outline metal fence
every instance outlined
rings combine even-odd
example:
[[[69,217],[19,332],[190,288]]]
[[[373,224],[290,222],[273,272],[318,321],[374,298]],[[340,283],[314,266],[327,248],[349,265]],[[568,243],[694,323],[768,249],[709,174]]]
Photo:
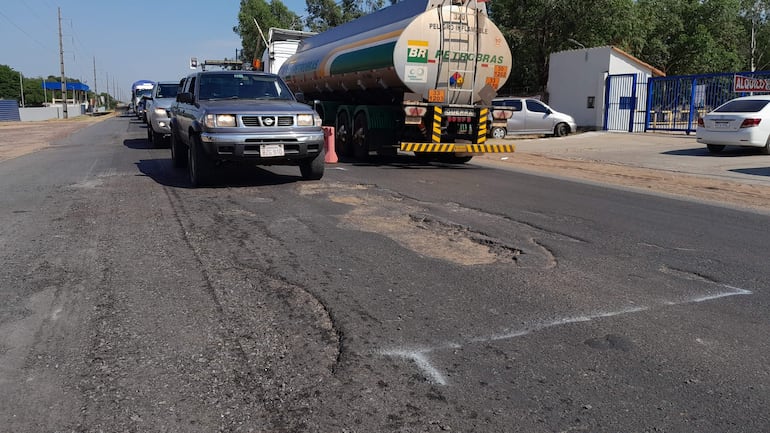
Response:
[[[605,85],[605,109],[604,130],[636,132],[651,131],[680,131],[690,133],[695,131],[698,118],[731,99],[750,94],[746,92],[736,92],[734,86],[735,77],[739,76],[751,79],[770,79],[770,71],[759,71],[663,77],[654,77],[645,82],[643,76],[638,74],[621,74],[608,76]]]

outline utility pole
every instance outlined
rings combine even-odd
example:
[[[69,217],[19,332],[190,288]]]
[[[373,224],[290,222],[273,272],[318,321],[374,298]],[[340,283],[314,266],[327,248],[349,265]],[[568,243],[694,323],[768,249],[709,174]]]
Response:
[[[64,56],[62,35],[61,18],[61,9],[59,6],[58,11],[59,37],[60,57],[61,79],[61,90],[63,102],[63,118],[68,120],[67,94],[66,91],[66,81],[64,65]]]
[[[19,74],[20,78],[20,82],[21,98],[22,108],[26,107],[25,106],[24,92],[23,85],[23,76],[21,72]]]
[[[97,79],[96,70],[95,57],[94,55],[93,62],[94,84],[94,103],[92,107],[92,115],[95,115],[96,108],[98,104],[98,100],[99,98],[97,88]]]

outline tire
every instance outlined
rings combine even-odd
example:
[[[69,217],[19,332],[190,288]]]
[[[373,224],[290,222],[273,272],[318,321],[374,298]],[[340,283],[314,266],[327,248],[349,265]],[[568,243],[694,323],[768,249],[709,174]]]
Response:
[[[214,164],[206,155],[199,137],[191,134],[191,139],[188,148],[188,170],[190,182],[193,187],[200,187],[210,185],[213,177]]]
[[[763,148],[761,148],[761,153],[766,155],[770,155],[770,138],[768,138],[768,140]]]
[[[723,151],[725,147],[724,145],[719,145],[707,144],[708,151],[715,154]]]
[[[161,133],[159,133],[152,131],[152,142],[155,147],[161,147],[164,143],[164,135]]]
[[[152,128],[148,126],[147,129],[147,141],[151,144],[153,144]]]
[[[354,156],[358,161],[367,161],[369,157],[368,124],[365,113],[360,113],[355,116],[352,132],[352,141]]]
[[[351,142],[352,138],[350,132],[351,128],[348,114],[345,112],[339,112],[337,118],[335,128],[335,151],[340,156],[348,157],[351,156]]]
[[[559,137],[565,136],[569,134],[570,132],[570,126],[565,123],[560,123],[555,126],[554,131],[554,136]]]
[[[304,180],[320,180],[323,176],[325,168],[325,151],[322,147],[321,150],[314,158],[308,158],[300,162],[299,166],[301,175]]]
[[[182,143],[180,141],[176,134],[172,130],[171,139],[171,146],[172,163],[174,167],[179,168],[183,168],[187,166],[187,151],[186,146]]]
[[[497,139],[501,139],[506,137],[507,133],[507,129],[503,127],[493,127],[491,131],[491,137]]]

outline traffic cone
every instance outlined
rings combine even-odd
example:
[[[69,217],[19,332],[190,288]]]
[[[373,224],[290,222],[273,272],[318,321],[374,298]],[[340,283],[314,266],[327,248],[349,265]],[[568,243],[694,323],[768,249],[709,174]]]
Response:
[[[333,164],[338,162],[338,158],[336,154],[335,145],[335,136],[334,127],[328,126],[323,126],[324,136],[325,158],[325,163],[329,163]]]

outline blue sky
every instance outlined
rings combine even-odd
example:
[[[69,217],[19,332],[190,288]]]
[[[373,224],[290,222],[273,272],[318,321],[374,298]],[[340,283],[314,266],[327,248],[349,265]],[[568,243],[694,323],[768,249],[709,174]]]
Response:
[[[163,0],[159,1],[139,0],[3,0],[0,10],[0,64],[6,65],[28,77],[60,76],[58,21],[57,8],[61,8],[65,74],[69,77],[77,78],[94,88],[94,58],[96,65],[96,88],[101,92],[107,89],[115,96],[126,100],[132,82],[142,79],[157,81],[177,80],[191,72],[189,65],[190,56],[200,60],[234,58],[237,50],[241,48],[240,39],[231,29],[236,25],[240,0]],[[300,16],[305,16],[305,0],[283,0],[285,5]]]

